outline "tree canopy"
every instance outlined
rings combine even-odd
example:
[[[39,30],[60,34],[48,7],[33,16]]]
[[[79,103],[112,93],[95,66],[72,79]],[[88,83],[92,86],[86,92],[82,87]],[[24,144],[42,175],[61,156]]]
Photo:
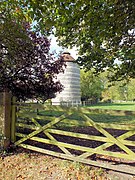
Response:
[[[113,79],[118,80],[131,77],[134,78],[135,76],[135,39],[135,3],[131,0],[127,0],[123,1],[119,0],[104,1],[100,0],[99,1],[91,0],[92,1],[86,0],[72,1],[61,2],[59,5],[60,7],[57,6],[56,11],[55,21],[56,33],[61,44],[66,46],[68,45],[72,46],[76,45],[79,51],[80,57],[78,61],[82,66],[88,70],[94,68],[96,73],[101,72],[107,68],[114,72]]]
[[[61,57],[57,61],[53,57],[49,52],[50,48],[50,43],[48,39],[44,36],[38,33],[31,30],[29,24],[24,22],[18,23],[12,17],[1,14],[0,19],[0,78],[0,92],[7,91],[11,92],[19,99],[24,100],[32,98],[37,98],[43,100],[54,97],[55,93],[62,90],[63,86],[56,79],[56,75],[60,72],[64,70],[62,68],[63,64]]]
[[[81,99],[84,101],[88,101],[88,100],[94,103],[98,102],[98,101],[101,97],[102,92],[104,88],[103,85],[103,84],[99,77],[94,76],[93,72],[91,71],[84,72],[84,70],[81,70],[81,77],[80,75],[81,83]]]
[[[63,46],[77,46],[80,56],[77,62],[87,70],[94,68],[96,73],[103,72],[106,68],[114,72],[111,77],[112,80],[119,80],[127,78],[135,78],[135,60],[134,56],[135,48],[135,26],[134,28],[135,23],[134,19],[135,15],[135,5],[133,0],[103,0],[97,0],[99,1],[91,0],[77,0],[79,1],[71,0],[45,0],[47,1],[41,0],[42,1],[34,0],[35,1],[8,0],[8,2],[3,0],[3,6],[12,9],[12,14],[18,16],[24,17],[34,22],[35,20],[37,29],[43,31],[47,34],[50,33],[54,33],[58,37],[59,43]]]

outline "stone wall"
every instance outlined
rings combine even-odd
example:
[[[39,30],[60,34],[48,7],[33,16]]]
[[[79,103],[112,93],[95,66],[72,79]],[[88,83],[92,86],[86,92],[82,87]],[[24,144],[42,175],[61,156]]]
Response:
[[[2,148],[4,144],[3,139],[4,141],[4,112],[3,99],[3,95],[4,94],[0,93],[0,148]]]
[[[0,93],[0,149],[8,147],[10,143],[11,131],[11,94],[7,93]]]

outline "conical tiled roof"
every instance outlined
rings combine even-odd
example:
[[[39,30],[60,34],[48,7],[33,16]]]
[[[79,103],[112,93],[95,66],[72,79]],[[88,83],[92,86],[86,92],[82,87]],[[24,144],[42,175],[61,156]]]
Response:
[[[70,54],[69,52],[64,52],[62,55],[64,61],[67,62],[74,62],[75,60]]]

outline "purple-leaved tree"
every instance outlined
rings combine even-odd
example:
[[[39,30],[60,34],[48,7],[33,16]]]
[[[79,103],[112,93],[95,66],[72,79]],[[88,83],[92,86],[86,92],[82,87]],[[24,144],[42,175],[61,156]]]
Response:
[[[49,53],[50,47],[50,43],[48,39],[44,36],[36,32],[32,31],[27,23],[18,23],[13,20],[7,18],[0,21],[0,92],[6,91],[10,92],[20,100],[24,100],[36,98],[44,101],[55,96],[55,93],[61,91],[63,87],[60,83],[56,78],[56,76],[59,72],[63,71],[63,62],[61,56],[57,60]],[[1,19],[3,18],[1,15]]]

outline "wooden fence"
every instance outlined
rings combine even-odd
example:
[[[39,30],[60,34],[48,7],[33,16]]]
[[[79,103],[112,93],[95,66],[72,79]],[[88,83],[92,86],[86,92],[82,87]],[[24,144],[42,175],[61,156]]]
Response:
[[[14,102],[12,106],[12,134],[11,139],[15,146],[19,146],[27,149],[62,158],[80,162],[92,165],[110,169],[124,172],[132,174],[135,174],[135,169],[124,168],[124,169],[115,165],[106,162],[113,161],[120,162],[125,161],[135,163],[135,124],[129,124],[110,123],[97,122],[91,118],[92,113],[98,113],[99,118],[102,113],[110,114],[129,115],[135,116],[135,112],[127,111],[129,112],[119,111],[95,110],[88,108],[74,107],[46,106],[42,104],[22,103],[16,103]]]

